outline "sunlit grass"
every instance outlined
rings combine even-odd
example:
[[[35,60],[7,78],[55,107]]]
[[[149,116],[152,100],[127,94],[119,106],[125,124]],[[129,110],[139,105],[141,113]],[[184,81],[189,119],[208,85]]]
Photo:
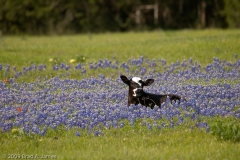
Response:
[[[119,129],[112,128],[109,130],[103,129],[105,133],[98,137],[96,137],[92,134],[88,134],[86,130],[77,129],[73,129],[66,131],[61,130],[59,131],[48,131],[49,133],[45,137],[37,136],[20,136],[13,133],[1,133],[2,135],[0,139],[1,143],[1,154],[17,154],[38,155],[39,157],[43,155],[56,155],[58,159],[127,159],[200,159],[207,159],[205,158],[214,159],[240,159],[239,155],[240,143],[233,143],[229,141],[222,141],[211,135],[206,133],[205,131],[194,126],[191,128],[188,126],[194,124],[184,124],[174,129],[166,128],[158,129],[154,128],[150,130],[146,127],[138,127],[142,124],[138,123],[134,126],[127,125],[123,128],[117,128]],[[80,136],[74,136],[76,131],[80,131]]]
[[[81,64],[87,69],[90,62],[94,63],[100,59],[117,60],[120,62],[125,62],[129,59],[136,59],[142,56],[151,60],[165,59],[168,64],[174,63],[178,60],[181,62],[190,58],[204,66],[212,62],[214,57],[215,57],[229,61],[234,61],[234,55],[240,56],[239,49],[240,51],[240,30],[213,30],[195,31],[191,30],[179,31],[160,31],[136,33],[135,32],[123,33],[93,34],[91,39],[85,34],[80,35],[52,36],[8,36],[2,35],[0,43],[0,63],[4,68],[7,63],[13,68],[15,65],[17,71],[22,71],[23,67],[27,67],[36,63],[36,65],[45,64],[48,68],[36,75],[32,74],[30,79],[34,80],[40,76],[48,75],[51,76],[56,76],[56,73],[52,69],[53,64],[63,62],[72,66],[72,68],[77,63],[71,63],[70,60],[81,60]],[[102,72],[107,75],[113,73],[112,76],[119,73],[117,72],[108,72],[108,70],[97,71],[97,73]],[[92,71],[87,70],[87,77],[99,75]],[[81,77],[79,73],[71,73],[75,76],[71,78],[77,78]],[[0,74],[1,79],[4,79],[3,70]],[[21,80],[29,80],[29,75],[27,78]]]
[[[187,30],[185,31],[159,31],[140,33],[133,33],[135,32],[126,33],[93,34],[92,39],[89,39],[87,35],[55,36],[21,36],[23,37],[15,36],[3,36],[0,42],[0,53],[1,63],[9,63],[9,64],[21,67],[35,63],[39,64],[40,63],[46,64],[50,58],[58,57],[60,62],[70,62],[68,61],[75,58],[79,55],[82,55],[86,57],[87,62],[94,62],[104,58],[111,59],[114,57],[121,61],[125,61],[129,58],[133,59],[142,55],[145,57],[152,59],[156,59],[161,58],[167,60],[168,63],[176,62],[178,60],[188,59],[191,57],[195,60],[199,61],[201,64],[205,65],[211,62],[213,57],[217,57],[221,59],[229,60],[233,59],[234,55],[239,53],[240,48],[239,44],[240,30],[213,30],[197,31]]]

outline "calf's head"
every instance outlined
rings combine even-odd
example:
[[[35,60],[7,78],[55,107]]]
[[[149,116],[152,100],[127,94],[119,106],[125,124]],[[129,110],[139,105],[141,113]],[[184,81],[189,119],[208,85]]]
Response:
[[[134,77],[130,79],[129,80],[126,76],[122,75],[120,77],[124,83],[128,85],[129,87],[129,96],[132,96],[136,98],[141,97],[144,92],[143,93],[143,88],[144,86],[148,86],[152,84],[154,81],[154,79],[148,79],[145,81],[144,82],[141,78],[137,77]]]

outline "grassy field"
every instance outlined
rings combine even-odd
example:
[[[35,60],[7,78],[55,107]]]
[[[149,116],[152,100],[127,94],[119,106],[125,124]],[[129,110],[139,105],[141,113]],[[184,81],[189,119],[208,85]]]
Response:
[[[49,59],[57,57],[59,61],[67,63],[70,59],[75,58],[79,55],[85,56],[88,63],[89,62],[94,62],[104,58],[111,59],[115,57],[120,61],[125,61],[129,58],[131,59],[140,57],[139,55],[152,59],[156,59],[160,58],[165,59],[169,64],[178,60],[188,59],[191,57],[204,65],[212,62],[214,56],[225,60],[233,60],[235,54],[239,54],[240,46],[238,45],[240,42],[240,30],[209,30],[199,31],[187,30],[185,31],[165,31],[145,32],[116,33],[112,33],[87,35],[55,36],[2,36],[0,40],[0,58],[2,64],[8,63],[8,64],[19,67],[28,66],[34,63],[41,64],[39,63],[45,64],[49,63]]]
[[[39,159],[44,155],[48,155],[57,156],[57,159],[153,159],[192,159],[196,160],[207,159],[239,159],[240,157],[239,153],[240,145],[239,143],[234,143],[227,141],[218,140],[216,137],[206,133],[205,131],[194,128],[192,130],[187,127],[180,127],[177,129],[148,130],[146,127],[141,129],[136,126],[134,128],[130,126],[127,126],[122,129],[112,129],[108,131],[103,135],[96,137],[92,135],[88,135],[82,131],[82,137],[73,136],[76,130],[66,131],[61,134],[54,134],[51,136],[29,138],[18,136],[13,137],[11,136],[1,135],[1,156],[13,154],[19,154],[21,158],[25,155],[38,155]]]
[[[72,66],[77,65],[69,62],[72,59],[76,59],[80,56],[85,57],[86,61],[82,62],[87,72],[81,76],[73,70],[69,71],[69,76],[65,78],[81,79],[86,77],[97,76],[101,73],[109,77],[115,77],[119,76],[119,71],[108,69],[100,69],[93,71],[88,69],[89,63],[95,63],[101,59],[118,60],[121,62],[126,62],[130,59],[138,59],[141,55],[151,60],[165,59],[168,64],[178,61],[188,60],[191,58],[203,66],[205,66],[212,62],[214,57],[216,57],[222,60],[235,61],[235,56],[240,56],[240,30],[205,30],[201,31],[185,30],[181,31],[166,31],[118,33],[70,35],[60,36],[4,36],[0,37],[0,64],[4,67],[0,73],[0,82],[7,78],[12,78],[15,72],[11,70],[15,66],[17,71],[22,71],[22,68],[36,63],[37,65],[44,64],[48,67],[44,70],[21,76],[18,80],[19,83],[32,81],[36,80],[38,76],[45,77],[45,76],[54,77],[65,72],[58,72],[52,71],[53,62],[49,62],[49,59],[55,59],[59,64],[63,62]],[[63,126],[56,130],[49,130],[45,136],[35,135],[28,135],[24,133],[19,129],[4,132],[0,131],[0,159],[90,159],[185,159],[240,159],[240,143],[229,140],[225,140],[206,132],[206,130],[195,126],[197,122],[191,121],[183,124],[174,128],[150,129],[141,126],[141,120],[131,127],[126,121],[125,127],[121,128],[102,129],[104,133],[99,136],[94,136],[94,133],[90,133],[85,129],[74,128],[66,131]],[[212,118],[202,117],[201,120],[208,122],[209,126],[214,125],[219,119],[225,123],[231,122],[240,126],[238,118],[228,117],[220,117]],[[4,75],[5,66],[8,63],[11,67],[10,74]],[[75,135],[78,130],[81,134],[79,137]],[[236,79],[233,83],[240,83]]]
[[[230,61],[234,60],[234,55],[240,56],[239,50],[240,50],[240,30],[206,30],[202,31],[184,30],[182,31],[168,31],[142,32],[96,34],[90,35],[85,34],[81,35],[51,36],[4,36],[0,37],[0,64],[4,65],[9,64],[12,68],[15,67],[17,71],[22,71],[23,67],[27,67],[34,64],[38,65],[43,64],[47,65],[47,69],[43,72],[40,72],[36,74],[31,74],[31,77],[21,77],[18,81],[24,81],[35,80],[39,75],[42,76],[48,75],[53,77],[57,75],[52,70],[53,62],[49,62],[50,59],[56,60],[58,64],[63,62],[73,66],[69,61],[81,57],[85,57],[83,64],[87,70],[88,68],[87,64],[96,62],[100,59],[105,59],[112,60],[114,58],[121,62],[125,62],[129,59],[136,59],[140,56],[143,56],[152,60],[165,59],[169,65],[177,60],[182,61],[191,58],[204,66],[212,62],[214,57],[224,60]],[[101,72],[108,76],[118,75],[118,73],[107,70]],[[89,71],[83,76],[98,76],[98,72]],[[78,74],[69,72],[71,77],[77,79],[81,79]],[[2,71],[0,77],[2,80],[4,77]],[[13,77],[13,73],[11,74],[7,78]]]

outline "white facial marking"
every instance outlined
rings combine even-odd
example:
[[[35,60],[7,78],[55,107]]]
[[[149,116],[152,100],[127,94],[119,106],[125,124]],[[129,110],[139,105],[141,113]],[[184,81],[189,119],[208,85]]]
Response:
[[[137,88],[133,89],[134,94],[133,95],[135,98],[137,96],[136,91],[139,89],[141,90],[143,88],[141,88]]]
[[[138,81],[143,80],[141,78],[137,77],[133,77],[132,80],[133,81],[141,86],[143,85]]]
[[[136,92],[138,88],[134,89],[133,90],[134,93],[133,96],[137,96]]]

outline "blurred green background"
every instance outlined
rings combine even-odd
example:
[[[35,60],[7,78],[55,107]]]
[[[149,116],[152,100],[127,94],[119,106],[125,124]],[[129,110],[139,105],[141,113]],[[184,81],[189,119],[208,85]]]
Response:
[[[188,29],[211,28],[236,28],[240,27],[240,0],[84,0],[86,1],[73,0],[69,1],[65,0],[56,0],[52,1],[48,0],[0,0],[0,31],[4,34],[66,34],[100,32],[105,32],[136,31],[162,29]]]

